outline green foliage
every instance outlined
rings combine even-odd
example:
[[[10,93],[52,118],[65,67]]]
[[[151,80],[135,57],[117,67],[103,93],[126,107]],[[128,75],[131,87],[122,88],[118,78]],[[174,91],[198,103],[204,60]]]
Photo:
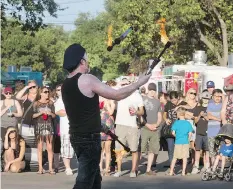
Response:
[[[126,74],[130,71],[138,73],[145,69],[147,64],[147,60],[158,56],[164,46],[160,38],[160,28],[156,21],[162,17],[166,18],[166,28],[167,34],[172,44],[171,48],[167,51],[163,57],[168,64],[183,64],[192,59],[192,53],[196,50],[206,50],[209,64],[226,64],[222,60],[224,57],[224,42],[223,30],[221,27],[218,16],[221,18],[226,25],[228,48],[229,52],[233,52],[233,0],[106,0],[105,3],[106,12],[100,13],[97,17],[93,17],[88,13],[80,13],[75,23],[76,28],[71,34],[65,33],[61,27],[51,26],[43,28],[42,18],[45,11],[54,16],[58,8],[54,0],[7,0],[8,4],[11,4],[14,9],[10,12],[12,17],[6,19],[5,13],[7,8],[5,1],[1,1],[2,27],[2,69],[5,70],[8,65],[25,66],[32,66],[33,70],[43,72],[45,80],[50,80],[55,83],[65,77],[62,67],[64,51],[71,43],[79,43],[85,47],[87,51],[90,64],[93,69],[92,73],[99,76],[103,75],[103,80],[107,80],[118,77],[119,75]],[[111,23],[113,26],[113,39],[117,38],[127,29],[133,25],[134,29],[120,45],[114,47],[111,52],[107,52],[107,29]],[[26,19],[23,23],[20,16],[24,11]],[[204,35],[206,41],[202,40]],[[34,30],[34,33],[28,32]],[[203,36],[200,36],[200,31]]]
[[[121,47],[116,47],[110,52],[107,51],[107,29],[111,22],[107,13],[103,13],[99,14],[96,18],[92,18],[90,14],[86,13],[81,13],[78,17],[75,23],[77,27],[75,31],[71,35],[70,43],[79,43],[84,46],[88,54],[89,63],[92,68],[96,67],[100,69],[103,73],[103,80],[108,80],[114,78],[127,71],[127,65],[129,62],[129,56],[123,54],[122,56]]]
[[[57,81],[59,76],[63,76],[62,64],[63,60],[63,56],[66,46],[67,46],[68,36],[63,30],[62,27],[49,27],[42,29],[35,33],[35,36],[31,36],[29,32],[24,32],[21,30],[22,26],[20,25],[8,25],[2,32],[2,42],[1,46],[2,52],[2,69],[6,70],[7,66],[11,65],[15,65],[19,68],[21,66],[31,66],[34,71],[39,71],[43,72],[44,80],[49,80],[53,82]]]
[[[160,42],[159,27],[156,22],[159,18],[164,17],[167,21],[166,26],[167,34],[173,44],[164,57],[167,62],[181,64],[186,62],[192,59],[192,53],[196,50],[202,49],[207,51],[209,60],[213,64],[219,64],[217,57],[217,52],[223,57],[223,41],[222,32],[218,18],[213,9],[216,8],[225,23],[227,27],[229,50],[232,51],[233,41],[233,37],[232,33],[233,29],[233,1],[231,0],[151,0],[106,0],[106,9],[113,19],[114,27],[117,28],[116,34],[119,35],[124,30],[130,26],[134,26],[138,29],[137,32],[133,32],[124,42],[122,45],[126,48],[126,52],[132,57],[136,56],[143,60],[158,55],[164,45]],[[214,47],[212,50],[201,40],[196,25],[200,26],[202,33],[206,38]]]
[[[12,24],[12,22],[8,22],[6,13],[8,13],[13,19],[14,17],[14,23],[23,23],[21,29],[24,30],[36,31],[40,28],[45,26],[43,23],[44,12],[47,12],[52,16],[56,17],[56,13],[59,9],[59,7],[55,2],[54,0],[2,0],[1,3],[1,25],[4,29],[8,24]]]

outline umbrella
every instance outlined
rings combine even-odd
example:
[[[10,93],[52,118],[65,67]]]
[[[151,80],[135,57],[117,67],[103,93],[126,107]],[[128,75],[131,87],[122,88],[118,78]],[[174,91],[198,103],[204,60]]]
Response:
[[[225,78],[224,79],[224,86],[228,86],[229,84],[233,84],[233,74]]]

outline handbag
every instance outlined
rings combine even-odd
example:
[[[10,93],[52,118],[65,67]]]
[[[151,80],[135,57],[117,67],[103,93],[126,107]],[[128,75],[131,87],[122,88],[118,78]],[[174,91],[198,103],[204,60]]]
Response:
[[[139,116],[141,117],[136,117],[137,126],[140,128],[144,127],[145,126],[147,122],[146,121],[143,117],[144,116]]]
[[[20,129],[19,130],[21,135],[22,135],[22,131],[23,123],[24,120],[26,115],[27,115],[28,111],[30,110],[34,103],[34,102],[35,101],[31,102],[30,106],[28,107],[26,111],[25,111],[20,124]]]
[[[161,137],[168,138],[174,138],[174,136],[172,134],[172,129],[171,131],[172,125],[167,125],[166,123],[162,126],[161,133]]]

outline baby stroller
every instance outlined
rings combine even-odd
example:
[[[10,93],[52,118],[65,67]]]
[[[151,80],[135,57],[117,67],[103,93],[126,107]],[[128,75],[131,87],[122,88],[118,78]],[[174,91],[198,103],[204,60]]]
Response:
[[[221,180],[225,179],[225,181],[229,181],[233,180],[233,171],[232,173],[233,165],[233,157],[228,157],[228,159],[227,159],[223,173],[223,176],[220,177],[219,175],[221,164],[221,162],[220,161],[216,170],[216,173],[211,172],[207,172],[207,171],[202,174],[202,179],[203,181],[207,181],[212,179],[216,179],[218,178]],[[218,151],[219,148],[224,142],[226,138],[230,140],[233,144],[233,125],[231,124],[225,124],[220,130],[218,134],[215,139],[215,146]]]

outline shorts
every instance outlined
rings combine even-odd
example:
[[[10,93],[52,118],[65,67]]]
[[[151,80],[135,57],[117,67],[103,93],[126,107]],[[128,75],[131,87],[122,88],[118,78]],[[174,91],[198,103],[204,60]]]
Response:
[[[71,145],[70,140],[70,135],[68,134],[66,135],[62,135],[60,136],[61,142],[61,151],[60,151],[62,159],[63,158],[73,158],[74,154],[74,151]]]
[[[215,157],[217,155],[217,151],[215,147],[215,137],[208,137],[209,152],[210,157]]]
[[[182,159],[189,158],[189,144],[175,144],[173,159]]]
[[[147,146],[147,142],[149,146],[148,147],[148,152],[153,152],[151,153],[157,154],[159,153],[160,145],[160,138],[159,131],[151,131],[144,128],[142,128],[141,135],[141,152],[146,152]]]
[[[209,151],[208,138],[207,136],[199,135],[197,133],[195,143],[195,149],[198,151],[202,150],[205,151]]]
[[[119,140],[120,141],[124,144],[126,145],[126,142],[129,148],[130,148],[131,152],[136,152],[138,150],[139,138],[140,131],[136,126],[135,128],[128,126],[120,125],[116,125],[115,133]],[[116,141],[115,147],[115,151],[118,151],[123,150],[123,147]]]

